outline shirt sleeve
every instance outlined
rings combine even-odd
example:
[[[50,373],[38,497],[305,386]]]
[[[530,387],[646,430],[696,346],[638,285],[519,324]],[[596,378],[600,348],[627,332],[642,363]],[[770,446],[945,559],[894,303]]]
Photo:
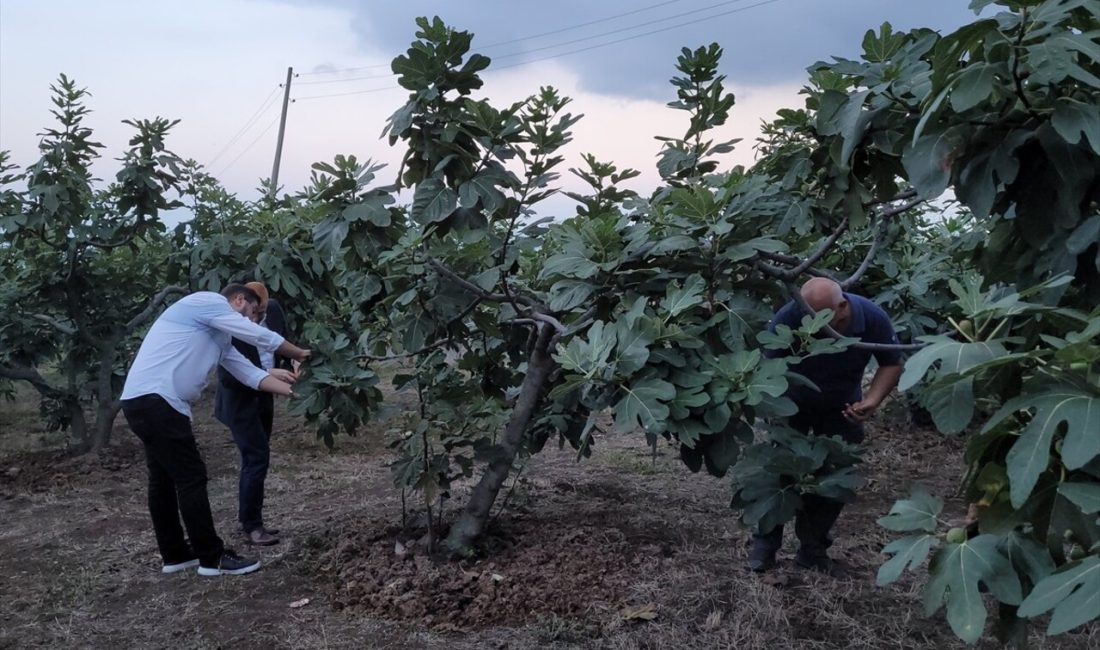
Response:
[[[196,317],[200,322],[212,328],[255,346],[261,350],[271,352],[278,348],[285,340],[282,336],[266,328],[256,324],[235,311],[223,299],[221,305],[215,303],[200,312]]]
[[[897,345],[899,342],[891,321],[884,311],[878,319],[879,323],[875,330],[876,335],[873,340],[869,340],[866,342]],[[900,351],[896,350],[875,350],[874,355],[879,366],[897,366],[902,364],[902,359]]]
[[[219,364],[243,384],[253,389],[258,389],[261,382],[268,375],[267,371],[259,368],[246,358],[234,346],[230,345],[223,349]]]

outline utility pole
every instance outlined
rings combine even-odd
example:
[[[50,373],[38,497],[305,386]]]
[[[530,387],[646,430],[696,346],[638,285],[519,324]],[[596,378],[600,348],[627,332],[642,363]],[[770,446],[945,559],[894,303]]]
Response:
[[[276,149],[270,183],[269,198],[275,199],[278,184],[278,179],[288,108],[290,91],[293,74],[293,68],[288,66],[286,81],[284,87],[284,95]]]

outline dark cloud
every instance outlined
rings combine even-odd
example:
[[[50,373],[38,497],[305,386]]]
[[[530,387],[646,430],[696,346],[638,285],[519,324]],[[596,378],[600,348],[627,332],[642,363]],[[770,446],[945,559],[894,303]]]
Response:
[[[761,0],[683,0],[668,2],[637,0],[557,0],[553,2],[409,0],[365,3],[345,0],[326,0],[326,4],[348,8],[356,13],[352,26],[366,51],[392,56],[404,51],[415,36],[414,17],[439,15],[449,26],[475,32],[474,49],[494,58],[494,69],[548,56],[576,71],[585,90],[636,97],[666,98],[670,93],[667,81],[674,73],[674,62],[682,47],[694,47],[717,41],[725,50],[722,69],[735,84],[760,84],[802,81],[808,64],[834,56],[857,57],[864,32],[887,21],[897,30],[924,27],[948,31],[974,19],[966,0],[775,0],[764,5]],[[574,25],[602,21],[579,28]],[[558,29],[559,33],[537,36]]]

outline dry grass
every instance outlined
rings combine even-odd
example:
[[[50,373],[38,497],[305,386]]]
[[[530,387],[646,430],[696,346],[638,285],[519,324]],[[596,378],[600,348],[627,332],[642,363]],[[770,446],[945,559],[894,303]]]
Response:
[[[332,609],[332,580],[315,572],[326,541],[338,533],[367,536],[377,531],[354,528],[365,521],[400,522],[400,495],[392,489],[382,425],[327,451],[308,429],[284,416],[279,417],[266,511],[268,520],[285,531],[282,545],[257,550],[266,564],[262,572],[245,578],[205,579],[189,574],[161,576],[144,502],[145,471],[139,448],[120,420],[113,447],[99,459],[74,459],[8,445],[0,449],[0,544],[0,648],[445,648],[452,649],[540,647],[609,649],[706,648],[963,648],[947,629],[942,614],[927,620],[920,609],[919,582],[909,577],[884,590],[872,584],[887,534],[873,523],[918,478],[939,494],[951,494],[960,471],[961,443],[906,429],[871,431],[867,470],[871,481],[840,521],[836,551],[849,562],[855,576],[842,582],[795,569],[790,539],[777,569],[764,580],[743,568],[749,537],[728,509],[730,483],[686,471],[671,447],[660,446],[655,461],[640,435],[603,436],[592,459],[577,463],[573,451],[550,449],[530,460],[513,498],[510,516],[565,527],[576,518],[603,518],[651,560],[632,578],[620,604],[596,606],[576,620],[531,610],[524,625],[455,632],[421,627],[416,622],[374,619]],[[196,430],[209,466],[211,500],[220,530],[230,543],[235,526],[236,453],[225,430],[208,416],[209,404],[197,408]],[[1046,641],[1036,636],[1036,648],[1068,649],[1100,647],[1100,632],[1095,624],[1083,632]],[[23,400],[18,413],[0,412],[3,440],[36,432]],[[651,621],[623,620],[622,608],[651,604],[658,615]],[[291,610],[290,602],[310,597],[307,606]],[[20,467],[19,476],[2,478],[8,467]],[[961,512],[961,503],[950,501],[950,513]],[[588,543],[603,544],[597,534]]]

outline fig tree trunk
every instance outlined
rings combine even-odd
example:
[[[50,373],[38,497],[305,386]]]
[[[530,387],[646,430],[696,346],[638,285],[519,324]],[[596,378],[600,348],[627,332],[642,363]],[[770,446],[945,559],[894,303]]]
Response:
[[[474,544],[483,533],[496,498],[510,473],[516,456],[542,396],[546,382],[555,365],[549,350],[551,340],[555,331],[550,325],[542,324],[528,363],[528,371],[522,383],[520,392],[500,444],[500,451],[489,464],[456,522],[451,528],[444,544],[450,553],[464,556],[472,553]]]

